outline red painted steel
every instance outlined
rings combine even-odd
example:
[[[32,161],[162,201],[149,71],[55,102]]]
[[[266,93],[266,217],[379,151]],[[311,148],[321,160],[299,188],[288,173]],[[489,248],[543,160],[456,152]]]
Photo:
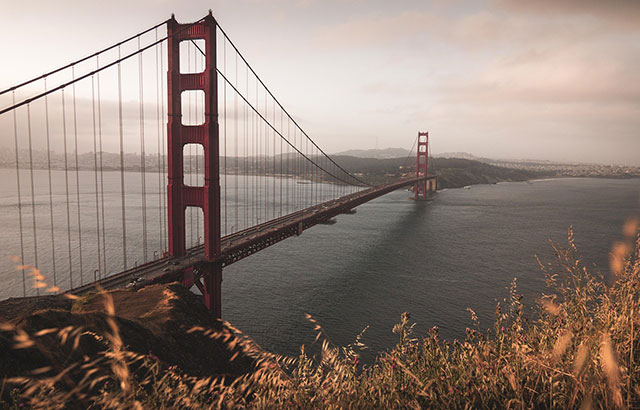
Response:
[[[428,132],[418,132],[417,152],[416,173],[416,177],[427,177],[428,161],[428,141],[429,137]],[[426,178],[416,183],[414,190],[414,200],[426,200],[428,193],[428,183]]]
[[[217,316],[221,317],[221,283],[222,279],[221,248],[219,142],[218,105],[218,94],[216,64],[216,22],[211,13],[203,20],[195,24],[179,24],[173,16],[167,23],[168,39],[168,190],[169,255],[173,257],[185,256],[186,250],[185,225],[185,212],[187,206],[200,207],[204,212],[204,257],[208,263],[202,267],[200,273],[203,283],[194,283],[203,289],[204,302]],[[190,143],[202,144],[204,154],[204,187],[185,186],[184,182],[183,165],[183,146]],[[200,73],[180,73],[180,42],[192,40],[205,40],[205,70]],[[201,90],[205,95],[205,115],[203,124],[194,126],[182,125],[182,91]],[[198,282],[200,278],[184,277],[183,282]]]

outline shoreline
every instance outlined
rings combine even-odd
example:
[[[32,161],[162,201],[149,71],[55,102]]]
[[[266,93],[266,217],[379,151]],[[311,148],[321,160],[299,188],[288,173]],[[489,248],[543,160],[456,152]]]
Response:
[[[538,178],[523,180],[511,180],[499,181],[491,183],[472,183],[464,186],[448,187],[442,188],[435,192],[442,191],[452,189],[468,189],[473,186],[494,185],[506,184],[511,183],[521,183],[525,182],[529,183],[544,182],[565,179],[597,179],[604,180],[602,179],[617,180],[631,180],[636,179],[640,180],[640,175],[636,176],[623,177],[609,176],[557,176],[542,178]]]

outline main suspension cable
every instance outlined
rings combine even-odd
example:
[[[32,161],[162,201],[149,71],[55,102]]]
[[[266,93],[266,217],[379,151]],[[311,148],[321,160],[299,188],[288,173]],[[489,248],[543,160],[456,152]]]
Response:
[[[412,156],[413,151],[416,145],[419,138],[419,136],[415,136],[417,137],[415,138],[412,146],[407,157],[404,162],[402,168],[403,166],[403,169],[408,165],[409,161]]]
[[[273,94],[260,78],[255,71],[248,62],[224,30],[216,20],[216,25],[224,36],[234,49],[238,55],[251,71],[260,83],[270,95],[274,101],[285,113],[300,130],[311,142],[314,145],[318,148],[323,155],[324,155],[341,170],[353,178],[357,181],[366,186],[372,186],[365,182],[354,176],[347,171],[338,164],[316,144],[295,120],[275,97]]]
[[[64,70],[104,53],[122,45],[155,29],[167,23],[170,20],[166,20],[150,28],[132,36],[113,45],[103,49],[88,56],[82,58],[57,69],[56,69],[44,74],[26,81],[10,88],[0,91],[0,96],[10,91],[13,91],[39,80],[43,79]]]
[[[338,180],[343,182],[348,185],[352,185],[351,183],[331,173],[319,165],[308,156],[301,152],[298,148],[294,146],[278,131],[274,127],[263,115],[259,113],[255,107],[251,104],[228,79],[220,70],[216,69],[218,73],[229,85],[249,106],[265,123],[269,128],[286,141],[288,145],[289,145],[305,159],[326,173],[332,176]],[[368,183],[367,186],[371,186]]]
[[[79,81],[83,80],[92,76],[99,72],[116,65],[118,65],[132,57],[165,41],[170,38],[175,36],[186,30],[190,29],[194,25],[200,23],[203,19],[197,21],[186,26],[182,29],[172,34],[167,36],[121,58],[120,52],[120,48],[118,45],[118,59],[110,63],[90,72],[42,93],[30,98],[25,99],[18,103],[15,103],[10,106],[0,110],[0,115],[15,109],[21,106],[28,104],[54,92],[61,90]]]
[[[258,82],[262,85],[266,92],[270,95],[274,102],[274,104],[277,104],[291,120],[296,126],[323,155],[328,158],[331,162],[346,174],[366,187],[371,185],[351,174],[338,164],[316,144],[313,140],[302,128],[275,97],[269,89],[260,78],[225,32],[216,20],[216,24],[228,42],[233,47],[237,54],[253,74]],[[204,55],[205,54],[196,43],[191,40],[198,50]],[[239,95],[248,103],[238,90],[230,84]],[[223,74],[223,78],[228,82],[229,81]],[[222,75],[217,68],[215,69]],[[281,136],[283,136],[279,133],[277,134]]]

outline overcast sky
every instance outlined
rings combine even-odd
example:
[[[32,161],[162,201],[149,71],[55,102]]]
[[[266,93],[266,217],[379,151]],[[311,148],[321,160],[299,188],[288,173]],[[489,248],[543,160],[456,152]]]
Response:
[[[85,0],[29,1],[0,0],[0,89],[10,86],[104,47],[169,17],[173,11],[180,22],[189,22],[205,15],[209,8],[274,93],[315,140],[329,153],[356,148],[410,147],[418,130],[430,131],[433,152],[464,151],[480,156],[499,158],[528,158],[640,165],[640,0],[488,0],[484,1],[246,0],[221,1],[115,0],[97,2]]]

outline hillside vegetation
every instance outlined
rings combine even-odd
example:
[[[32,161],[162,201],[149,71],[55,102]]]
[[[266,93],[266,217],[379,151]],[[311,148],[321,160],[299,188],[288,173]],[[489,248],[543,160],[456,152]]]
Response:
[[[489,184],[510,181],[524,181],[535,178],[549,175],[543,173],[531,171],[506,168],[487,164],[479,161],[456,158],[429,158],[429,173],[436,173],[439,177],[439,189],[448,188],[457,188],[477,184]],[[336,156],[335,160],[351,173],[362,173],[371,183],[381,183],[393,176],[403,173],[415,173],[415,158],[399,158],[383,159],[361,158],[346,156]]]
[[[537,172],[500,167],[473,160],[469,160],[454,158],[433,158],[434,167],[439,179],[439,188],[457,188],[470,185],[483,184],[493,184],[499,182],[505,182],[524,181],[544,176],[547,174]]]

